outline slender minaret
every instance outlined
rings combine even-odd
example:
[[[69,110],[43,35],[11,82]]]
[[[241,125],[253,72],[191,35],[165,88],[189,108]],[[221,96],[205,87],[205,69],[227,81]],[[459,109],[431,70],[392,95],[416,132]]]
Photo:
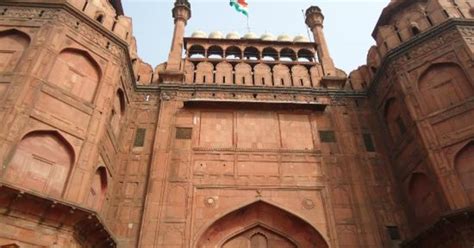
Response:
[[[182,54],[184,43],[183,39],[186,25],[191,16],[191,6],[188,0],[176,0],[172,12],[175,24],[173,37],[170,51],[167,63],[166,71],[171,72],[178,72],[181,68]]]
[[[324,76],[336,76],[336,72],[335,68],[334,63],[330,55],[324,35],[323,30],[323,25],[324,17],[322,13],[320,8],[316,6],[310,6],[306,11],[306,18],[305,22],[311,30],[313,34],[315,42],[317,45],[317,51],[319,60],[322,65],[324,73]]]

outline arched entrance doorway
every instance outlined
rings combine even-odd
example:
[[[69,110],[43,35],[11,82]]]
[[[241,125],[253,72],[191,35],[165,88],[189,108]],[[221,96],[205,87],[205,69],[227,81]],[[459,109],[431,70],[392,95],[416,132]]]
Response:
[[[305,247],[328,248],[328,245],[320,233],[307,222],[295,215],[278,207],[262,201],[257,201],[227,214],[216,221],[202,234],[197,243],[196,247],[203,248],[268,248],[275,247],[288,248]]]

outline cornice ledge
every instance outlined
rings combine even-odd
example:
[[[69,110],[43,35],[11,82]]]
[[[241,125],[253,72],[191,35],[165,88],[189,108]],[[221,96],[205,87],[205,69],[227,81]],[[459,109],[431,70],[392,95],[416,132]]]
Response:
[[[225,85],[209,85],[201,84],[197,85],[189,84],[183,84],[163,83],[165,84],[151,85],[137,85],[136,89],[138,92],[163,91],[173,91],[196,92],[214,91],[227,92],[261,93],[280,94],[304,94],[328,96],[340,97],[367,98],[367,91],[359,91],[339,89],[313,88],[282,87],[247,86]]]

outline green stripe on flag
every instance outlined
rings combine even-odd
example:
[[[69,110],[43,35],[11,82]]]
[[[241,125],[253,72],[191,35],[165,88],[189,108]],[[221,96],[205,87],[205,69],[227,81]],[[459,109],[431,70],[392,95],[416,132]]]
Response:
[[[236,0],[230,0],[230,6],[234,7],[235,10],[239,12],[240,12],[246,16],[248,16],[248,12],[247,8],[243,6],[236,2]]]

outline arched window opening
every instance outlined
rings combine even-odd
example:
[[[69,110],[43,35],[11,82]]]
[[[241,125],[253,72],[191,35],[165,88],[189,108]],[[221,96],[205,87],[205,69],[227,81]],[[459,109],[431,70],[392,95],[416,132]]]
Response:
[[[264,48],[262,52],[262,60],[269,61],[277,61],[279,56],[278,55],[278,51],[273,48],[269,47],[265,48]]]
[[[93,176],[88,196],[86,202],[86,206],[93,209],[97,210],[101,209],[103,204],[106,197],[107,188],[108,186],[107,171],[105,167],[102,166],[98,168]]]
[[[287,48],[285,48],[280,51],[280,61],[289,61],[287,62],[296,61],[297,59],[297,57],[295,51],[292,51],[294,50]]]
[[[393,98],[391,98],[386,102],[384,112],[384,116],[385,122],[388,128],[388,130],[393,140],[393,141],[397,141],[406,131],[406,126],[404,121],[401,115],[401,107],[397,99]]]
[[[455,168],[458,174],[460,180],[468,197],[473,204],[474,202],[474,141],[469,142],[464,148],[459,151],[455,158],[454,162]]]
[[[0,32],[0,48],[1,46],[0,55],[0,73],[6,72],[10,72],[14,70],[22,56],[24,51],[27,49],[31,41],[28,35],[19,31],[15,30],[8,30]]]
[[[429,114],[441,110],[445,110],[452,106],[456,105],[473,96],[474,94],[474,90],[469,78],[465,74],[462,68],[456,64],[452,63],[443,63],[441,64],[436,64],[432,65],[420,76],[418,84],[420,95],[420,100],[422,104],[422,109],[425,114]]]
[[[190,47],[188,53],[188,57],[191,58],[196,59],[200,59],[205,58],[205,50],[203,46],[198,45],[194,45]]]
[[[104,15],[102,14],[98,14],[95,19],[97,21],[100,23],[103,23],[104,19]]]
[[[68,141],[56,131],[36,131],[26,134],[16,147],[14,154],[9,162],[5,172],[4,179],[16,185],[54,197],[61,197],[64,190],[69,173],[74,163],[75,157],[74,150]]]
[[[250,241],[251,245],[249,246],[252,248],[268,248],[268,240],[265,235],[264,235],[260,233],[257,233],[252,236],[251,235]]]
[[[224,52],[222,48],[218,46],[211,46],[208,50],[207,52],[208,58],[213,59],[222,59],[224,56]]]
[[[420,29],[417,23],[411,23],[411,31],[414,36],[419,35],[417,34],[421,33]]]
[[[419,225],[423,225],[428,224],[432,219],[436,218],[441,209],[434,189],[430,179],[423,173],[416,172],[412,175],[409,182],[408,187],[408,191],[410,202],[412,205],[416,220]]]
[[[117,137],[119,134],[120,129],[121,125],[121,122],[125,114],[125,106],[126,108],[125,97],[123,91],[120,89],[118,89],[115,96],[113,105],[112,110],[111,124],[113,132]]]
[[[315,61],[315,57],[314,53],[309,50],[306,49],[302,49],[298,51],[298,61],[303,62],[313,62]]]
[[[245,59],[250,60],[259,60],[260,58],[260,54],[257,48],[253,47],[246,47],[244,51],[244,55]]]
[[[65,49],[60,53],[55,62],[49,76],[49,82],[70,93],[91,103],[94,98],[97,87],[101,79],[101,69],[97,62],[85,51],[70,48],[72,49]]]
[[[234,60],[242,59],[242,52],[239,47],[234,46],[230,46],[232,47],[227,48],[225,52],[226,56],[226,59],[232,60],[236,59]]]

